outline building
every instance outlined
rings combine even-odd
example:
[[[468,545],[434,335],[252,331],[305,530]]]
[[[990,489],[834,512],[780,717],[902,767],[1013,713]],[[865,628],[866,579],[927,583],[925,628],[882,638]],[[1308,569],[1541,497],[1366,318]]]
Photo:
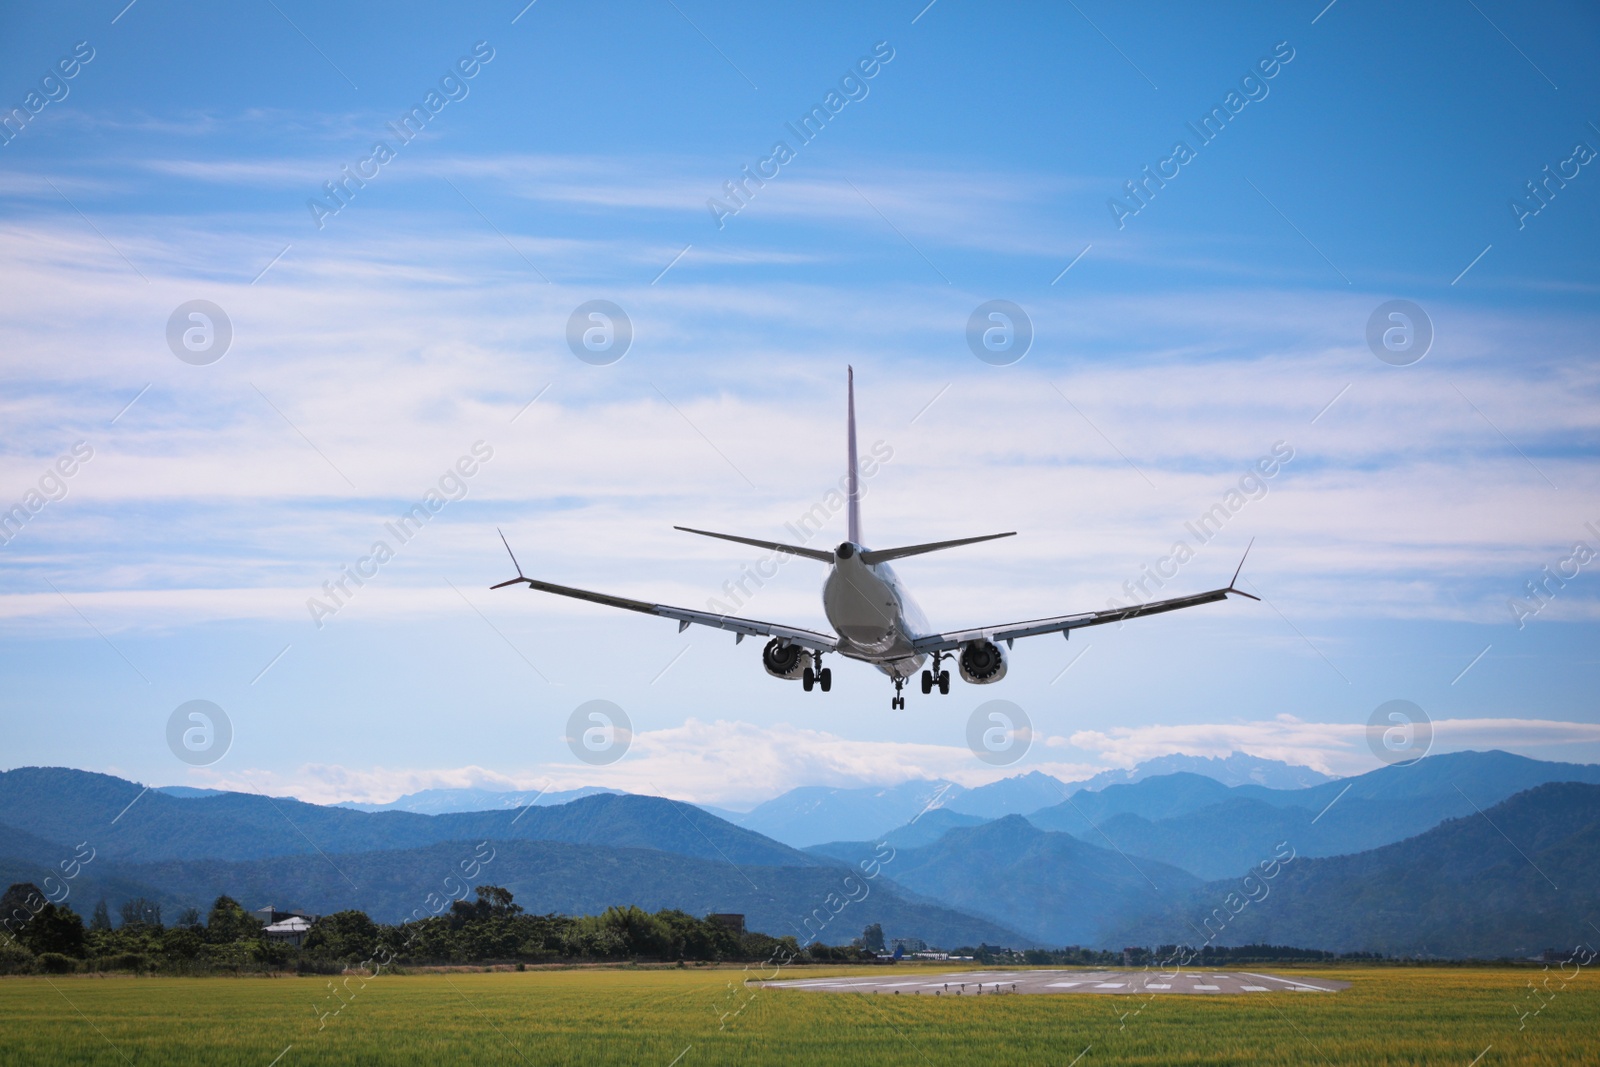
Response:
[[[707,921],[723,927],[738,937],[746,934],[745,915],[740,913],[712,913],[707,916]]]
[[[311,919],[299,915],[295,915],[281,921],[266,925],[263,932],[270,940],[290,943],[299,948],[313,924]]]
[[[313,924],[320,916],[296,908],[281,908],[271,905],[266,905],[250,911],[250,914],[262,922],[265,927],[296,917],[305,919]]]

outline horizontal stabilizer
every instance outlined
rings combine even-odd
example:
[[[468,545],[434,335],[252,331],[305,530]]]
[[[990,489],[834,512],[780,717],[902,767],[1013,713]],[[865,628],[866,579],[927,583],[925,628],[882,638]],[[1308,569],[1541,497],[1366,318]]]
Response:
[[[1011,532],[887,549],[862,551],[860,559],[867,564],[876,564],[906,557],[1016,535]]]
[[[794,546],[780,543],[677,526],[675,529],[761,548],[765,548],[800,556],[831,564],[834,557],[831,551]]]

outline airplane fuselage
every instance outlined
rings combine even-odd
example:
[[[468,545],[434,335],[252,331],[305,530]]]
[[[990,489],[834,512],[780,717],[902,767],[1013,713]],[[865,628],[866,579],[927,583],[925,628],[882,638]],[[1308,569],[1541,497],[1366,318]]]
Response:
[[[837,650],[843,656],[872,664],[894,679],[907,679],[921,668],[926,657],[912,648],[914,638],[928,631],[927,618],[887,563],[867,564],[860,557],[860,547],[846,541],[836,548],[833,563],[823,584],[823,606],[827,619],[840,640]]]

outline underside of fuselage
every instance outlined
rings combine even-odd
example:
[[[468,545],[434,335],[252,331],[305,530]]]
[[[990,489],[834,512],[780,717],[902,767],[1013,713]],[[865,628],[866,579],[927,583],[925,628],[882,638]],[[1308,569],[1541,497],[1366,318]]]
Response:
[[[823,605],[826,616],[839,639],[838,654],[873,665],[892,678],[900,680],[912,677],[922,666],[927,657],[914,651],[912,641],[926,629],[926,619],[887,564],[868,565],[860,559],[860,547],[847,541],[836,548],[834,562],[823,585]]]

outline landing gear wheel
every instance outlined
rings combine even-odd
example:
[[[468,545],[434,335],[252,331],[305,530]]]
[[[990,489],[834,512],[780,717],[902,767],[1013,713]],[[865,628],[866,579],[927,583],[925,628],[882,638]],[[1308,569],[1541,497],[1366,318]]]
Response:
[[[802,683],[804,691],[810,693],[813,689],[817,681],[817,677],[811,666],[804,669],[802,677]]]
[[[948,671],[941,671],[938,678],[937,684],[941,695],[948,695],[950,688],[950,675]]]
[[[823,668],[817,676],[817,680],[821,690],[825,693],[831,691],[831,668]]]
[[[903,697],[892,698],[892,709],[903,710],[905,706],[905,702]]]
[[[922,693],[926,695],[931,693],[935,683],[933,673],[928,670],[923,670],[921,677],[921,685]]]

